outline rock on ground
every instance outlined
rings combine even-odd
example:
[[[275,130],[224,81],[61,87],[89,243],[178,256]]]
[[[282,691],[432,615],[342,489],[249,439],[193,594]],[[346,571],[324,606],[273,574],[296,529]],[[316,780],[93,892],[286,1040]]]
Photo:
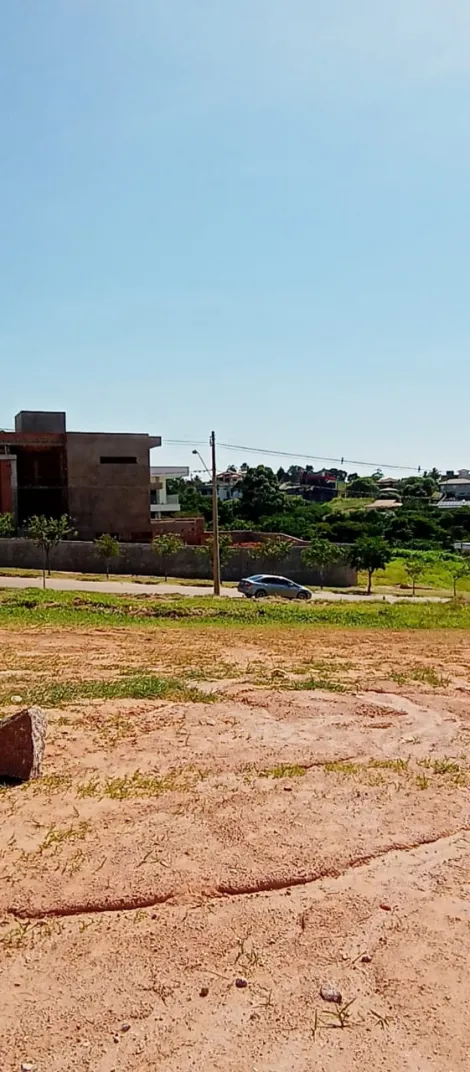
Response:
[[[46,714],[39,708],[32,707],[0,721],[0,778],[17,779],[23,781],[40,776],[42,772],[47,724]]]

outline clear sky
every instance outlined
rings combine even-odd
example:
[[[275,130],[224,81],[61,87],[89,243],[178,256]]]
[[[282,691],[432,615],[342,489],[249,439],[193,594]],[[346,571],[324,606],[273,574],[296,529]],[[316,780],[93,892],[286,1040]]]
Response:
[[[16,0],[2,6],[0,29],[0,350],[1,358],[0,427],[10,427],[19,408],[67,409],[69,429],[148,431],[170,439],[205,440],[213,426],[221,441],[316,455],[445,468],[469,466],[470,339],[469,270],[470,228],[470,5],[467,0],[217,0]],[[192,462],[190,449],[167,446],[153,454],[154,464]],[[251,460],[242,452],[224,451],[219,462]]]

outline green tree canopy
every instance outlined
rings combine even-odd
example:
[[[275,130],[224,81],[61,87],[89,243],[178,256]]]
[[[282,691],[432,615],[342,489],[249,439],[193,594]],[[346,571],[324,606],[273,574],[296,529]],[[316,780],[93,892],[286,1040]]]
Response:
[[[163,533],[155,537],[152,543],[154,553],[162,559],[164,572],[165,581],[168,581],[168,567],[171,557],[181,550],[184,545],[183,541],[177,534],[171,533]]]
[[[241,514],[249,520],[256,522],[262,517],[274,514],[283,507],[285,497],[281,491],[275,473],[268,467],[261,465],[256,467],[247,469],[241,483],[241,499],[239,505]]]
[[[335,545],[325,539],[319,538],[314,538],[309,545],[301,553],[302,560],[308,565],[317,569],[320,575],[320,587],[323,588],[327,567],[340,560],[343,556],[341,550]]]
[[[359,539],[351,550],[350,555],[350,561],[353,566],[358,569],[367,571],[368,577],[368,584],[367,593],[370,594],[372,589],[372,578],[375,571],[379,569],[384,569],[392,557],[392,549],[388,543],[380,537],[369,537],[367,538]]]
[[[259,546],[258,555],[274,562],[282,562],[289,554],[292,547],[291,542],[280,537],[273,536],[263,541]]]
[[[453,592],[454,598],[457,594],[458,581],[464,578],[470,576],[470,556],[465,556],[461,555],[454,558],[449,558],[446,564],[446,569],[452,581],[453,587]]]
[[[7,538],[13,536],[15,533],[15,526],[13,514],[9,513],[0,514],[0,538]]]
[[[429,565],[428,561],[425,554],[416,552],[407,556],[404,561],[403,566],[405,572],[407,576],[412,583],[412,594],[415,595],[416,585],[419,580],[424,576]]]
[[[35,515],[28,521],[28,537],[35,541],[41,548],[43,553],[43,587],[46,588],[46,569],[49,576],[50,574],[51,560],[53,551],[57,544],[75,533],[72,525],[67,515],[63,515],[59,518],[49,518],[43,515]]]
[[[349,482],[348,483],[346,492],[348,497],[374,497],[378,495],[379,491],[379,487],[377,480],[371,477],[359,477]]]
[[[95,542],[96,549],[99,557],[103,559],[105,563],[106,576],[109,578],[109,573],[110,563],[113,558],[119,557],[120,553],[119,541],[109,534],[105,533],[100,536]]]

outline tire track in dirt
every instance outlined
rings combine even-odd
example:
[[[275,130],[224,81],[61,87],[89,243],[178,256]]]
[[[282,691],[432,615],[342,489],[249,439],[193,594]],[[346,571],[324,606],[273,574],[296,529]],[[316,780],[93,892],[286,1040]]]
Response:
[[[352,870],[368,866],[392,853],[405,853],[454,838],[461,834],[470,833],[470,822],[453,831],[447,831],[433,835],[429,834],[410,842],[393,842],[377,852],[353,857],[342,867],[328,867],[304,874],[280,878],[260,879],[256,882],[237,885],[233,884],[222,884],[211,889],[201,890],[199,894],[205,901],[214,901],[222,898],[249,896],[261,893],[279,892],[295,887],[312,885],[325,879],[340,879]],[[7,909],[5,914],[20,920],[30,921],[51,918],[64,918],[83,915],[113,913],[150,908],[169,903],[176,904],[182,899],[182,891],[172,891],[166,894],[153,894],[145,896],[134,895],[128,898],[124,896],[112,899],[77,903],[69,905],[55,906],[48,909],[24,909],[15,906]],[[183,897],[187,900],[187,890]]]

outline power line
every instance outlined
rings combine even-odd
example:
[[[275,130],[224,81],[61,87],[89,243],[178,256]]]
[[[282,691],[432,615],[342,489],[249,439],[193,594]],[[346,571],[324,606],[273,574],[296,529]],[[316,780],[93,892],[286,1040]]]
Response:
[[[218,442],[219,448],[242,451],[248,453],[293,459],[322,462],[337,463],[342,466],[346,463],[350,465],[367,467],[384,470],[385,469],[421,473],[421,467],[417,466],[396,465],[396,464],[354,460],[343,457],[339,458],[312,455],[301,452],[291,452],[260,448],[256,448],[244,445]],[[164,441],[167,445],[184,446],[206,445],[206,441],[169,440]]]

